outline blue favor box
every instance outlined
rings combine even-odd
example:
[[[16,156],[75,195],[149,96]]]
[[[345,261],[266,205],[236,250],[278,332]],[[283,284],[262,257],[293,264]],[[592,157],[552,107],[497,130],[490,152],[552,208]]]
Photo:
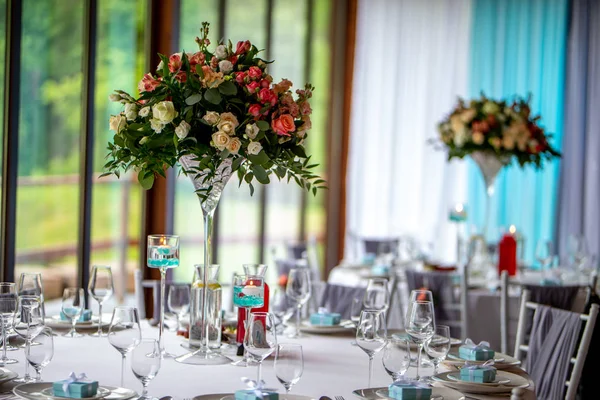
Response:
[[[53,382],[53,391],[55,396],[69,398],[75,398],[79,399],[83,398],[92,397],[97,394],[98,386],[98,381],[82,382],[73,382],[69,384],[68,389],[68,395],[63,389],[63,384],[67,381],[65,380]]]
[[[235,400],[261,400],[256,394],[254,390],[239,390],[234,393]],[[277,392],[272,391],[268,389],[262,389],[262,400],[274,400],[278,400],[279,396]]]
[[[494,358],[495,352],[486,346],[479,345],[475,346],[466,344],[459,347],[459,357],[465,360],[482,361],[486,361]]]
[[[480,366],[473,366],[465,367],[461,368],[460,373],[460,379],[464,381],[480,383],[486,383],[493,382],[496,377],[496,368],[491,366],[478,365]]]
[[[424,385],[414,382],[398,381],[400,382],[395,382],[388,387],[389,396],[397,400],[430,400],[432,393],[432,389]]]
[[[310,323],[313,325],[330,326],[339,325],[341,321],[341,314],[328,312],[323,313],[315,313],[311,314],[310,319]]]
[[[91,321],[92,316],[92,312],[93,311],[85,309],[87,310],[83,310],[78,320],[78,322],[84,322]],[[70,321],[70,319],[64,314],[62,310],[61,309],[60,315],[60,319],[63,321]]]
[[[382,264],[378,264],[371,267],[371,274],[374,275],[387,275],[389,274],[390,268],[388,265]]]

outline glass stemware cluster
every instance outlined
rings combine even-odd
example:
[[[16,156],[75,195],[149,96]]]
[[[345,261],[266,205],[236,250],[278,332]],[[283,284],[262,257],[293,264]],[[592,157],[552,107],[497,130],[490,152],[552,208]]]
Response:
[[[290,299],[296,303],[296,323],[294,332],[288,336],[292,338],[298,338],[302,336],[300,330],[301,308],[302,310],[303,305],[307,303],[311,295],[312,289],[310,273],[310,269],[305,267],[303,268],[294,268],[289,271],[286,289],[286,294]]]
[[[405,328],[406,332],[417,346],[418,350],[416,369],[416,379],[420,380],[419,371],[421,364],[422,351],[425,344],[434,336],[435,330],[435,318],[433,302],[433,296],[430,290],[413,290],[411,293],[405,323]]]

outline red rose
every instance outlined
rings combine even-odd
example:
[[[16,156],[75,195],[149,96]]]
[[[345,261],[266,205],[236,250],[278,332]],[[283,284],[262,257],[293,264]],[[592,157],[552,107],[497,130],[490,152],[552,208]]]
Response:
[[[197,52],[192,55],[189,58],[190,67],[192,68],[199,64],[204,64],[205,60],[205,54],[201,52]]]
[[[258,96],[259,101],[260,101],[264,104],[269,103],[272,105],[276,105],[278,97],[277,96],[272,90],[265,88],[264,88],[259,91]]]
[[[261,105],[257,104],[254,104],[250,106],[248,110],[248,113],[255,117],[257,117],[260,115]]]
[[[253,66],[249,68],[248,74],[250,78],[255,79],[261,78],[263,73],[261,69],[260,68],[256,66]]]
[[[238,58],[239,57],[234,55],[230,57],[229,60],[232,64],[233,64],[237,63],[238,59]]]
[[[251,44],[249,40],[243,41],[245,42],[240,41],[237,43],[235,55],[240,55],[250,50],[251,48]]]
[[[182,64],[181,55],[180,53],[177,53],[170,56],[169,59],[168,67],[171,73],[172,72],[173,73],[177,71],[181,68]]]
[[[260,86],[263,88],[269,88],[270,84],[270,82],[268,80],[264,79],[263,78],[260,82]]]
[[[235,72],[234,74],[236,82],[240,84],[243,84],[246,76],[246,73],[244,72]]]
[[[247,85],[246,86],[247,90],[251,93],[255,93],[260,87],[259,83],[255,81],[251,82]]]
[[[288,114],[284,114],[278,118],[273,120],[271,124],[272,129],[277,134],[283,136],[292,136],[287,132],[291,132],[295,131],[295,127],[294,120],[292,116]]]

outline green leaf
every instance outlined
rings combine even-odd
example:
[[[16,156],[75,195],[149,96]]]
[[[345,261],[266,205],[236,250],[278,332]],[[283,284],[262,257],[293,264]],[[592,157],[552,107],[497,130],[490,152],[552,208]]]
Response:
[[[291,147],[291,151],[296,155],[302,158],[306,158],[307,156],[305,152],[305,149],[301,146],[293,146],[295,147]]]
[[[261,121],[263,120],[255,122],[257,126],[261,131],[265,131],[269,129],[270,128],[269,124],[265,121]]]
[[[253,173],[251,172],[250,172],[246,174],[244,178],[247,183],[250,183],[254,177]]]
[[[262,166],[258,165],[252,165],[252,170],[258,181],[263,184],[269,184],[270,180],[267,172]]]
[[[244,160],[244,158],[242,157],[236,157],[232,163],[232,171],[234,171],[238,170],[240,166]]]
[[[195,67],[196,72],[199,76],[201,80],[202,79],[204,78],[204,73],[202,69],[202,65],[198,64]]]
[[[263,149],[256,155],[248,155],[248,158],[253,164],[258,165],[262,165],[266,164],[269,160],[269,158]]]
[[[141,170],[138,174],[138,180],[141,186],[146,190],[150,189],[153,185],[154,181],[154,175],[151,171],[147,171]]]
[[[204,98],[209,102],[213,104],[217,105],[221,102],[222,98],[217,88],[210,88],[212,89],[207,89],[205,93],[204,94]]]
[[[237,89],[234,83],[230,81],[225,81],[218,86],[218,89],[221,94],[229,96],[233,96],[237,94]]]
[[[185,102],[189,105],[193,105],[197,103],[202,99],[202,95],[198,93],[196,93],[186,98]]]
[[[250,182],[249,184],[250,192],[251,196],[253,196],[254,192],[254,187]]]

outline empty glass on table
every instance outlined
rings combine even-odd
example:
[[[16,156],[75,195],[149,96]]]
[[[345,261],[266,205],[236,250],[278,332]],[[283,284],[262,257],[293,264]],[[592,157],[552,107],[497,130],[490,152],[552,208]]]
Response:
[[[384,350],[382,358],[382,363],[386,371],[390,376],[394,382],[402,378],[410,366],[411,355],[410,350],[410,344],[407,339],[399,338],[389,338]]]
[[[25,295],[34,296],[38,296],[40,301],[41,307],[41,312],[44,319],[46,317],[45,310],[44,296],[43,289],[42,277],[41,273],[33,273],[25,272],[20,275],[18,284],[17,285],[17,295],[20,296]]]
[[[414,301],[409,304],[409,308],[407,313],[405,325],[406,332],[416,344],[418,347],[418,351],[416,373],[416,379],[420,380],[419,372],[419,368],[421,364],[421,357],[424,344],[434,335],[435,329],[435,325],[433,303],[429,301]]]
[[[88,286],[88,293],[99,303],[98,322],[98,331],[89,336],[99,337],[103,336],[102,325],[102,311],[103,303],[110,299],[114,293],[114,283],[112,274],[112,270],[110,266],[93,266]]]
[[[118,350],[122,357],[121,368],[121,387],[123,387],[124,381],[124,373],[126,354],[132,351],[141,339],[141,332],[138,311],[135,307],[119,306],[114,309],[108,332],[108,341],[114,348]]]
[[[375,354],[383,349],[387,342],[387,328],[384,314],[379,311],[364,310],[361,312],[361,316],[356,333],[356,344],[369,356],[369,373],[368,386],[370,389],[373,369],[373,359]]]
[[[39,296],[34,296],[24,295],[17,298],[17,308],[13,320],[13,328],[17,334],[25,340],[25,351],[27,352],[34,338],[45,328],[42,308]],[[21,378],[15,379],[14,382],[25,383],[35,381],[29,374],[29,363],[25,362],[25,375]]]
[[[26,352],[26,359],[36,372],[35,382],[42,382],[41,373],[44,367],[48,365],[54,356],[54,347],[53,334],[51,329],[47,327],[39,333],[35,338],[37,345],[27,347]]]
[[[71,329],[62,336],[65,336],[74,338],[77,337],[81,337],[84,336],[76,332],[76,325],[85,307],[85,295],[83,289],[75,288],[65,288],[63,292],[62,305],[62,312],[69,320],[71,324]]]
[[[437,370],[439,365],[447,356],[451,346],[450,327],[445,325],[436,325],[433,337],[425,343],[425,350],[427,354],[432,360],[434,366],[433,375],[437,375]]]
[[[189,313],[191,301],[191,295],[190,286],[187,284],[171,284],[169,288],[168,299],[168,304],[170,311],[174,313],[176,317],[177,321],[177,331],[179,331],[182,327],[181,321],[185,314]]]
[[[389,308],[390,298],[390,293],[388,287],[388,280],[384,278],[373,278],[369,279],[363,300],[364,309],[384,312]]]
[[[150,396],[148,396],[148,391],[147,387],[150,381],[156,376],[160,369],[161,365],[161,352],[157,340],[153,339],[141,339],[141,340],[132,351],[131,364],[132,371],[138,380],[139,379],[143,386],[143,390],[141,395],[137,400],[147,400],[154,399]]]
[[[9,347],[7,331],[11,329],[16,310],[17,310],[17,300],[16,287],[15,283],[3,282],[0,285],[0,313],[2,333],[2,353],[1,365],[4,366],[11,364],[17,363],[18,361],[14,359],[9,359],[7,356],[7,350]]]
[[[286,393],[290,392],[292,386],[298,382],[303,374],[304,364],[302,345],[298,344],[278,344],[274,367],[276,375],[281,384],[285,387]]]
[[[289,298],[296,302],[297,311],[296,318],[296,324],[295,331],[288,337],[297,338],[302,336],[300,332],[300,320],[301,308],[309,299],[311,295],[311,287],[310,270],[307,268],[294,268],[289,271],[287,284],[286,287],[286,293]]]
[[[246,328],[246,333],[244,345],[249,355],[258,363],[257,376],[257,382],[261,382],[261,373],[262,361],[274,352],[277,346],[277,341],[276,328],[273,317],[270,313],[260,312],[254,312],[250,314],[249,323]]]

